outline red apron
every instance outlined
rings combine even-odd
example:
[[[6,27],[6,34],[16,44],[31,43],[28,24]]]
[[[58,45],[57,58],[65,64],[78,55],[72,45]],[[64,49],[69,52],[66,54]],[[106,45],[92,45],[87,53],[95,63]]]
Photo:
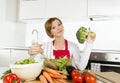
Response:
[[[53,50],[53,55],[54,55],[56,59],[65,57],[66,56],[69,60],[70,56],[70,53],[68,49],[68,43],[66,39],[65,41],[65,50]],[[53,44],[54,46],[54,42],[53,40]]]

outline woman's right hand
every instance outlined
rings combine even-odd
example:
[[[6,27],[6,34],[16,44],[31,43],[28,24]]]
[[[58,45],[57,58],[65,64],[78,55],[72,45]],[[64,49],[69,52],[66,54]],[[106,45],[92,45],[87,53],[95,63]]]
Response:
[[[36,44],[32,45],[32,47],[28,50],[28,54],[33,55],[41,53],[43,53],[42,45],[40,44]]]

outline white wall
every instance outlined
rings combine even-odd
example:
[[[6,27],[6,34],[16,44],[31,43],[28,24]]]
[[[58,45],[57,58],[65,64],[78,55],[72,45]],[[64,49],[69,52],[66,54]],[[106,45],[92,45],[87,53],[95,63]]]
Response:
[[[17,1],[19,0],[0,0],[0,68],[3,67],[8,67],[10,62],[12,61],[10,60],[16,60],[20,59],[19,60],[23,58],[23,59],[29,56],[27,50],[14,50],[14,49],[10,51],[10,49],[1,49],[3,48],[7,48],[11,47],[10,48],[14,47],[21,48],[25,46],[25,38],[26,28],[26,24],[18,22],[17,19],[18,21],[17,17],[18,8],[17,9],[18,4]],[[0,76],[1,74],[3,72],[0,72]]]
[[[19,0],[0,0],[0,47],[11,47],[20,46],[24,46],[25,38],[25,36],[26,24],[25,24],[18,22],[17,21],[17,10],[18,12],[17,5],[18,4],[17,1]]]

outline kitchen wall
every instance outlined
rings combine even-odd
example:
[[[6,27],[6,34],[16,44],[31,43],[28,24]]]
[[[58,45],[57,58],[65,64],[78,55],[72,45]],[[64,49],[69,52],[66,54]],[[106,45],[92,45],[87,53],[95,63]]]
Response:
[[[17,3],[18,5],[17,1],[19,0],[0,0],[0,68],[3,67],[8,67],[11,60],[19,60],[25,58],[27,58],[29,56],[27,50],[26,48],[25,50],[25,39],[26,27],[26,23],[20,22],[17,20],[18,16],[17,18],[18,14],[18,7]]]
[[[19,0],[0,0],[0,47],[9,47],[13,46],[11,47],[20,46],[24,46],[25,38],[25,36],[26,24],[22,23],[17,21],[17,15],[18,17],[17,13],[18,15],[17,11],[18,11],[17,5],[17,1]]]

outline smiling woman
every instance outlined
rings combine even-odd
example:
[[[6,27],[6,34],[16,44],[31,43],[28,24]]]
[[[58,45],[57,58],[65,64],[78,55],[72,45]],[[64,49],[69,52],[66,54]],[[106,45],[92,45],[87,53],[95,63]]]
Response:
[[[31,47],[28,51],[28,52],[32,58],[42,58],[42,53],[45,53],[47,58],[53,59],[66,58],[71,60],[73,66],[81,70],[84,70],[85,69],[88,62],[91,51],[95,38],[91,38],[90,34],[88,32],[88,36],[86,40],[85,48],[82,54],[80,56],[80,51],[76,43],[72,42],[73,41],[67,40],[64,36],[64,26],[62,22],[59,18],[55,17],[52,17],[47,20],[46,19],[45,26],[45,30],[47,34],[51,39],[52,37],[52,41],[46,42],[42,44],[40,43],[39,45],[39,43],[34,45],[34,43]]]

